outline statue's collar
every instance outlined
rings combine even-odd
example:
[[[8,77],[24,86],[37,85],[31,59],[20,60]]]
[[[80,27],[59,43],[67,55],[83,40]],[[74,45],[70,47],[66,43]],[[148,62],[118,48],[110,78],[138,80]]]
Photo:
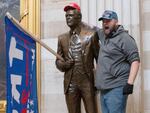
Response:
[[[73,34],[78,34],[79,35],[81,31],[81,25],[77,26],[73,31],[71,28],[70,32],[71,36]]]

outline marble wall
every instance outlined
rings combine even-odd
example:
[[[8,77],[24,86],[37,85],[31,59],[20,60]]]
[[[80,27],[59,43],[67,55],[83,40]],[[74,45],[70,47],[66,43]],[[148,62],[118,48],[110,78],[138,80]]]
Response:
[[[142,31],[143,47],[143,74],[144,84],[143,88],[144,87],[143,91],[144,91],[143,98],[144,100],[143,99],[144,103],[144,113],[150,113],[150,95],[149,97],[150,93],[150,59],[149,61],[150,55],[150,43],[149,45],[150,41],[150,23],[148,21],[150,18],[150,0],[143,0],[142,4],[141,8],[142,6],[142,14],[141,18],[142,24]]]

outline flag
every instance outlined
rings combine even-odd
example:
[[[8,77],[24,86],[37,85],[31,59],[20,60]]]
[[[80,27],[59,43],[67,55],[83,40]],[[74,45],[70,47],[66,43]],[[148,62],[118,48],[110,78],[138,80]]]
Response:
[[[27,32],[20,28],[19,24],[18,24],[13,21],[7,16],[5,16],[5,22],[6,42],[6,67],[7,95],[7,110],[6,108],[7,113],[38,113],[38,108],[37,89],[36,70],[36,43]]]

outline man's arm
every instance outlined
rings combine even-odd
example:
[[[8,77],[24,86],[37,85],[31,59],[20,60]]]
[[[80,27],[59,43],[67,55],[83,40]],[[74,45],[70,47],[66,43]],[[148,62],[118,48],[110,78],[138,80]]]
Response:
[[[133,61],[131,65],[130,74],[129,73],[128,84],[129,84],[133,85],[138,72],[140,63],[139,61]]]
[[[128,94],[126,95],[131,94],[132,94],[133,90],[133,86],[135,79],[137,75],[137,73],[139,69],[140,59],[139,55],[138,48],[135,41],[129,34],[125,33],[123,35],[124,37],[122,39],[122,47],[121,45],[124,54],[126,55],[126,59],[130,64],[131,65],[129,75],[127,82],[128,83],[124,86],[123,93],[124,94]]]

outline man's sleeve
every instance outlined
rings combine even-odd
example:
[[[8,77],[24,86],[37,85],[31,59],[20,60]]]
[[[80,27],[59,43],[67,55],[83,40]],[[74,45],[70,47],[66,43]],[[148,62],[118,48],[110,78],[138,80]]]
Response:
[[[121,46],[123,47],[121,47],[124,53],[127,60],[128,61],[131,63],[134,61],[140,61],[139,53],[138,48],[135,41],[131,36],[126,33],[127,34],[124,34],[123,38],[122,36],[122,41],[123,41]]]

